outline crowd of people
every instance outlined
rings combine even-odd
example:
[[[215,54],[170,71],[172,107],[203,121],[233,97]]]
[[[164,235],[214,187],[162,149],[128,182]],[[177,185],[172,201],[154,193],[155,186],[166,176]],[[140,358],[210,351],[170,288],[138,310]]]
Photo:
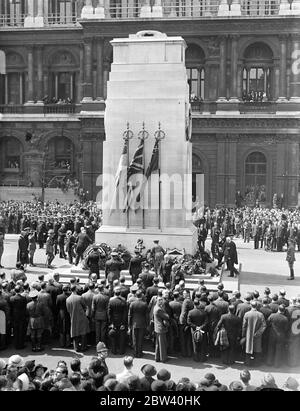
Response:
[[[201,217],[197,218],[196,222],[198,225],[202,224],[206,230],[206,238],[208,230],[212,230],[216,227],[218,234],[218,238],[224,238],[228,236],[234,236],[243,238],[244,242],[249,242],[253,240],[255,249],[259,248],[263,248],[268,251],[275,251],[282,252],[284,247],[288,245],[288,241],[292,240],[300,251],[300,212],[299,208],[290,210],[280,208],[242,207],[231,209],[216,209],[212,210],[208,209]]]
[[[261,91],[250,90],[249,92],[245,91],[243,91],[242,96],[242,100],[246,102],[262,102],[269,101],[265,92],[261,90]]]
[[[11,279],[3,273],[0,277],[0,348],[5,349],[12,344],[16,350],[24,348],[27,340],[31,341],[32,351],[42,351],[44,345],[50,342],[59,346],[72,348],[77,352],[84,352],[92,345],[101,346],[106,353],[108,347],[113,354],[125,355],[131,349],[135,358],[143,357],[145,349],[153,350],[156,362],[166,363],[171,356],[191,357],[196,362],[221,361],[227,366],[241,360],[247,366],[264,364],[277,367],[300,365],[300,335],[298,328],[300,313],[300,296],[287,300],[284,288],[277,293],[266,287],[263,295],[254,289],[242,297],[238,290],[229,295],[220,281],[216,291],[211,291],[203,278],[199,277],[199,284],[192,290],[186,286],[186,273],[183,259],[171,257],[156,239],[151,249],[146,249],[142,239],[138,240],[127,264],[133,285],[128,286],[121,272],[126,267],[124,249],[120,246],[111,250],[104,260],[105,278],[100,279],[100,268],[104,256],[95,241],[94,232],[101,222],[101,213],[93,203],[69,206],[51,203],[44,207],[40,204],[8,202],[0,204],[0,233],[21,231],[17,261],[17,268],[11,272]],[[233,236],[241,236],[248,242],[247,226],[250,221],[252,236],[256,245],[254,228],[258,223],[286,227],[287,237],[278,237],[281,247],[296,237],[289,228],[298,223],[299,211],[253,208],[207,210],[193,222],[198,228],[199,261],[204,263],[204,271],[219,276],[218,269],[226,262],[230,277],[239,274],[234,266],[239,262]],[[47,265],[50,269],[58,247],[61,258],[67,258],[76,265],[85,258],[85,263],[89,270],[89,276],[85,284],[81,286],[79,278],[72,277],[68,284],[61,282],[58,271],[47,279],[41,274],[35,282],[28,283],[25,269],[27,263],[34,264],[31,246],[35,240],[42,249],[46,243]],[[108,389],[119,384],[118,379],[109,377],[111,386],[107,387],[102,377],[97,388]],[[204,248],[209,232],[211,237],[211,251]],[[50,376],[49,389],[55,387],[55,376]],[[184,390],[193,385],[190,381],[183,381]],[[137,378],[135,388],[130,390],[138,390],[141,384]],[[94,373],[98,374],[100,365],[95,363]],[[77,375],[78,384],[81,385],[81,376]],[[92,252],[84,255],[89,246]],[[180,390],[174,382],[173,389]],[[95,389],[91,380],[90,389]]]
[[[299,391],[299,383],[294,377],[288,377],[281,387],[277,386],[274,376],[270,373],[266,373],[256,385],[253,384],[250,371],[246,368],[237,374],[238,378],[227,385],[218,380],[213,373],[205,373],[195,382],[187,377],[182,377],[176,381],[172,378],[172,373],[165,368],[157,369],[151,364],[144,364],[138,372],[134,371],[134,358],[130,355],[123,357],[123,368],[118,374],[110,372],[106,362],[108,355],[107,347],[101,341],[96,348],[96,354],[91,360],[87,367],[83,367],[80,358],[73,358],[68,365],[65,360],[60,360],[53,369],[49,369],[42,364],[36,364],[34,359],[25,361],[20,355],[12,355],[6,362],[0,359],[0,391],[69,391],[136,392],[140,391],[149,392],[163,392],[230,391]]]

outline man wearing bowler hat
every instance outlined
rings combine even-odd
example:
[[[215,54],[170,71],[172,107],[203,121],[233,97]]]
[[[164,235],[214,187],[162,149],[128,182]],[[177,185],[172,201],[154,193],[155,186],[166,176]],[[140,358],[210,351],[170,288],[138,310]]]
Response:
[[[157,371],[155,367],[153,365],[149,364],[146,364],[142,366],[141,371],[144,375],[145,376],[140,379],[141,383],[141,387],[142,391],[151,391],[151,385],[155,380],[153,377],[156,375]]]

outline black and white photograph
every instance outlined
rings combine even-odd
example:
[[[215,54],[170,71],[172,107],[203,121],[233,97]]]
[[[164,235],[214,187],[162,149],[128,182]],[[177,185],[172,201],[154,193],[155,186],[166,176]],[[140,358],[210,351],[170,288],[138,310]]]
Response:
[[[0,0],[0,391],[95,391],[90,408],[101,406],[131,408],[145,406],[191,406],[204,409],[208,402],[206,391],[300,391],[300,0]]]

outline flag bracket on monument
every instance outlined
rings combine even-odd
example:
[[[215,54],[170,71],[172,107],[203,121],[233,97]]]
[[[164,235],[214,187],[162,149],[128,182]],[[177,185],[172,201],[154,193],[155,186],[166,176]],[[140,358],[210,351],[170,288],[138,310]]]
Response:
[[[127,122],[127,128],[123,133],[123,140],[126,141],[127,141],[133,138],[134,134],[133,134],[132,130],[130,130],[129,126],[129,122]]]
[[[147,132],[145,129],[145,124],[143,121],[142,125],[142,129],[138,134],[138,138],[141,140],[146,140],[149,136],[148,130]]]
[[[155,131],[154,135],[156,140],[160,140],[159,141],[165,138],[165,133],[162,129],[161,131],[161,124],[159,121],[158,125],[158,129],[159,130]]]

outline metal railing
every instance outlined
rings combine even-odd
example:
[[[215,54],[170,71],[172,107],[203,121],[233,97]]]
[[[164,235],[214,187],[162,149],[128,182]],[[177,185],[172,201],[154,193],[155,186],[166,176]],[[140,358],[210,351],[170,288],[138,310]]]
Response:
[[[109,19],[124,19],[139,18],[140,16],[141,7],[140,4],[139,4],[135,6],[124,6],[120,4],[118,5],[114,5],[110,6],[105,9],[105,17]]]
[[[0,105],[0,113],[3,114],[23,114],[24,112],[24,106],[22,105],[9,104],[7,105]]]
[[[76,104],[66,104],[62,103],[64,104],[48,104],[44,105],[43,110],[44,114],[75,114],[76,112]]]
[[[162,7],[162,14],[161,18],[174,18],[178,17],[183,18],[192,18],[207,17],[216,16],[218,12],[218,2],[214,1],[215,4],[206,4],[200,0],[177,0],[175,1],[169,1],[169,3],[166,2]],[[123,5],[121,3],[117,5],[115,4],[105,8],[105,17],[109,19],[126,19],[144,17],[141,13],[142,8],[140,4],[132,5]]]
[[[256,17],[263,16],[278,15],[279,13],[280,4],[280,0],[242,0],[241,3],[241,12],[242,16],[249,16]]]
[[[78,19],[77,15],[71,15],[55,14],[51,13],[44,17],[44,24],[47,25],[74,25],[76,24]]]
[[[24,26],[25,14],[17,15],[1,14],[0,17],[0,27],[22,27]]]

